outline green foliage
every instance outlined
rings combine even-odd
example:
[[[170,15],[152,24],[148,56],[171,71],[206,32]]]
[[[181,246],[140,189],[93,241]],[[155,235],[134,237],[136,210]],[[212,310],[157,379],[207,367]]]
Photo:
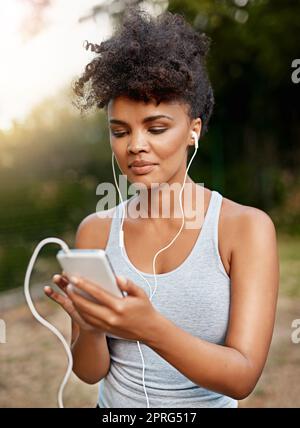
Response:
[[[67,109],[57,109],[57,98],[45,102],[31,113],[24,125],[16,124],[9,134],[0,136],[0,162],[2,166],[0,170],[0,191],[1,199],[0,222],[0,291],[6,289],[22,285],[29,258],[36,244],[42,239],[49,236],[58,236],[66,239],[71,247],[74,243],[74,237],[79,222],[87,215],[95,211],[99,198],[96,194],[96,187],[100,182],[112,180],[111,163],[111,152],[105,124],[106,119],[103,114],[92,115],[82,119]],[[47,259],[55,254],[57,247],[45,252]],[[51,110],[53,117],[46,116]],[[61,105],[66,101],[62,96]]]
[[[291,64],[294,58],[299,58],[300,26],[300,2],[296,0],[255,0],[244,2],[229,0],[170,0],[169,11],[180,13],[199,31],[204,31],[211,37],[212,43],[208,61],[208,66],[215,93],[216,103],[214,115],[211,120],[209,132],[202,142],[202,152],[197,159],[198,165],[193,168],[204,172],[207,184],[220,189],[229,197],[241,203],[257,206],[272,213],[290,197],[291,185],[295,189],[295,184],[299,176],[299,140],[300,134],[299,115],[300,84],[296,85],[291,82]],[[297,228],[299,213],[289,225],[290,231]],[[287,187],[284,178],[287,172],[292,178]],[[206,173],[208,168],[213,169],[208,183]],[[238,4],[246,4],[239,8]],[[297,208],[298,214],[300,210],[299,204]]]
[[[300,241],[299,237],[292,237],[288,235],[279,235],[279,245],[280,267],[280,294],[291,297],[300,297],[299,276],[300,278],[300,262],[299,258],[300,248]]]

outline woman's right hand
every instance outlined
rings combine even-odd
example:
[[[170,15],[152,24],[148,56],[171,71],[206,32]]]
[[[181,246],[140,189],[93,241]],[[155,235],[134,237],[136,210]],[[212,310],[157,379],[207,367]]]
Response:
[[[97,329],[86,322],[80,315],[74,306],[72,301],[67,295],[67,287],[69,283],[67,276],[65,276],[63,271],[63,275],[55,274],[51,280],[61,289],[64,294],[59,293],[55,291],[49,286],[44,286],[44,291],[46,295],[61,306],[68,314],[72,320],[75,324],[75,328],[96,334],[103,334],[104,331]]]

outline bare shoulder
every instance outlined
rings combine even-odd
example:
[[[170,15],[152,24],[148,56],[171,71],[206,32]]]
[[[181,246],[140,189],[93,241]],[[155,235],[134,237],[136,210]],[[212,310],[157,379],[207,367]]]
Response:
[[[245,228],[250,226],[253,227],[264,228],[266,227],[274,230],[274,224],[270,216],[264,211],[258,208],[240,204],[224,197],[223,198],[223,206],[222,208],[227,219],[235,222],[237,227]]]
[[[105,249],[108,240],[112,218],[114,213],[115,207],[111,208],[112,209],[96,212],[91,214],[84,218],[80,223],[76,232],[75,245],[76,248],[87,248],[92,249],[96,248]]]
[[[223,225],[222,229],[227,237],[227,241],[231,243],[231,250],[234,246],[237,247],[244,245],[246,241],[253,240],[261,240],[268,239],[274,242],[274,237],[276,241],[276,230],[273,221],[269,215],[264,211],[255,207],[240,204],[224,197],[223,198],[222,206],[220,216],[220,221]]]

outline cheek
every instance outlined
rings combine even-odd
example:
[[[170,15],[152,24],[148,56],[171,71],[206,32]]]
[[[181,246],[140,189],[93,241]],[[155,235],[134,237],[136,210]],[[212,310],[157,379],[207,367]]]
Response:
[[[153,146],[153,150],[156,154],[158,159],[164,162],[169,163],[180,162],[185,152],[185,149],[183,143],[183,139],[178,138],[177,134],[173,139],[171,135],[167,141],[162,141],[154,145]]]

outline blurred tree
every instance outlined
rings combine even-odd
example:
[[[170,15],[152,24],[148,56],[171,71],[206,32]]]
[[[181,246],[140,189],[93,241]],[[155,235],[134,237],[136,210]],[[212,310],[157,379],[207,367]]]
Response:
[[[98,15],[103,13],[108,14],[114,23],[118,23],[122,18],[125,11],[128,6],[137,6],[142,5],[145,7],[149,8],[154,12],[158,13],[167,8],[168,4],[168,0],[154,0],[150,1],[134,0],[107,0],[99,4],[97,4],[92,7],[87,14],[79,18],[79,22],[83,22],[90,19],[96,20],[95,19]]]
[[[291,82],[291,62],[299,54],[300,24],[298,17],[300,13],[300,2],[296,0],[239,0],[231,1],[205,0],[200,2],[192,0],[171,0],[168,5],[171,12],[184,14],[187,19],[199,31],[204,31],[213,39],[209,59],[209,69],[215,92],[216,104],[209,134],[205,143],[212,159],[225,159],[211,163],[219,168],[224,164],[224,174],[215,174],[220,181],[213,184],[220,186],[228,195],[244,203],[256,205],[268,210],[282,202],[284,197],[281,170],[289,169],[296,177],[299,172],[299,162],[300,158],[299,139],[300,135],[298,102],[300,95],[300,87]]]
[[[36,243],[47,236],[62,236],[72,247],[76,229],[80,221],[88,214],[95,211],[97,203],[100,197],[96,195],[96,186],[103,181],[113,181],[111,169],[111,154],[105,120],[105,115],[101,113],[83,118],[70,109],[71,103],[66,94],[61,94],[61,96],[46,100],[31,112],[24,125],[16,122],[11,132],[0,134],[0,193],[1,199],[0,222],[0,291],[6,289],[22,285],[26,266]],[[56,248],[52,248],[45,253],[53,256]]]

